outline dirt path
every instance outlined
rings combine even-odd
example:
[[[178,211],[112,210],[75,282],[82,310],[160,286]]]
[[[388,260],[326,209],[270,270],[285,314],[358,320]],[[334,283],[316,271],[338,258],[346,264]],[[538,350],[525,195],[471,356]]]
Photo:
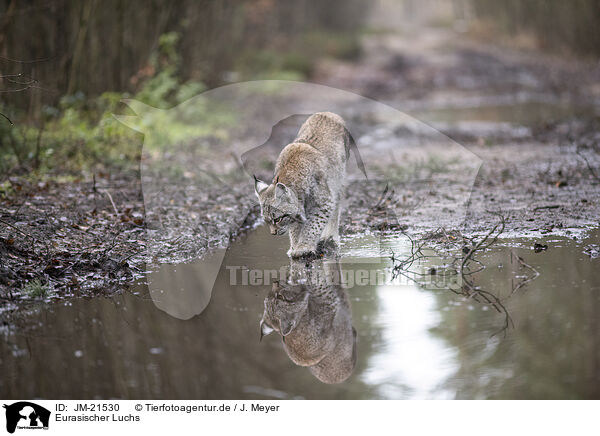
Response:
[[[507,219],[507,232],[515,234],[568,233],[599,224],[600,210],[600,140],[598,112],[600,106],[599,67],[580,62],[567,62],[544,55],[520,52],[477,43],[443,30],[431,30],[419,36],[379,35],[367,37],[365,43],[366,56],[358,63],[327,62],[321,65],[316,76],[318,82],[351,90],[389,104],[427,123],[479,156],[483,162],[474,185],[463,232],[485,232],[494,218],[488,211],[502,213]],[[452,175],[431,173],[430,178],[436,189],[425,191],[409,183],[404,185],[416,196],[434,195],[441,199],[449,193]],[[403,217],[404,224],[410,227],[428,229],[447,226],[444,215],[431,211],[433,216]]]

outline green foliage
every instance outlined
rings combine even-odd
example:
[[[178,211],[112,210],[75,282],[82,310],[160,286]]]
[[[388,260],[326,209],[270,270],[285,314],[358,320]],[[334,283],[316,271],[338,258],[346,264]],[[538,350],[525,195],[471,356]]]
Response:
[[[140,91],[136,94],[135,98],[151,106],[165,109],[183,102],[197,95],[206,90],[206,86],[202,82],[192,81],[181,84],[179,78],[179,68],[181,63],[181,59],[177,49],[177,45],[181,36],[175,32],[171,32],[162,35],[159,39],[159,47],[157,52],[153,53],[150,60],[150,64],[157,73],[146,81]]]
[[[9,195],[13,192],[13,188],[12,184],[9,181],[5,181],[0,183],[0,199],[5,197]]]
[[[73,174],[102,169],[123,169],[139,162],[142,140],[141,135],[115,118],[114,114],[123,111],[122,99],[129,98],[141,101],[154,108],[177,108],[169,110],[155,110],[145,113],[138,113],[135,128],[146,133],[144,142],[150,149],[159,149],[171,144],[179,143],[206,136],[226,137],[227,128],[233,121],[231,114],[208,106],[200,97],[194,98],[192,103],[182,104],[206,90],[206,86],[200,81],[179,82],[177,68],[180,62],[176,46],[179,36],[170,32],[160,38],[158,51],[152,56],[151,62],[157,72],[142,84],[140,90],[133,96],[115,92],[106,92],[95,98],[88,98],[80,92],[62,97],[56,107],[43,107],[41,121],[36,125],[0,123],[0,175],[20,167],[44,174],[56,170]]]
[[[205,84],[198,81],[189,81],[181,84],[178,75],[178,67],[182,63],[177,48],[179,34],[171,32],[162,36],[159,41],[159,48],[157,54],[151,59],[151,63],[158,73],[146,81],[141,89],[134,98],[157,110],[138,109],[139,104],[133,108],[136,113],[135,128],[145,133],[144,145],[151,150],[158,150],[163,149],[168,145],[176,144],[207,136],[226,137],[226,129],[232,122],[231,115],[226,112],[217,110],[213,107],[209,107],[206,101],[200,94],[206,90]]]
[[[326,56],[346,60],[352,60],[358,58],[361,53],[361,47],[359,37],[356,33],[334,33],[322,31],[314,31],[306,34],[304,38],[304,45],[318,51],[317,54],[321,56]]]
[[[235,123],[234,116],[225,108],[215,107],[199,95],[208,88],[203,82],[196,80],[182,81],[181,36],[176,32],[169,32],[160,36],[156,49],[151,54],[139,83],[137,92],[132,95],[116,92],[106,92],[91,98],[82,92],[63,96],[56,105],[43,107],[35,123],[17,122],[14,127],[4,120],[0,120],[0,181],[11,172],[31,172],[34,177],[41,175],[79,175],[91,172],[130,168],[139,162],[142,141],[149,151],[162,151],[169,145],[184,144],[205,137],[227,138],[228,129]],[[302,81],[311,74],[318,59],[329,56],[345,59],[355,58],[359,53],[358,36],[354,33],[337,33],[313,30],[300,34],[286,42],[276,41],[260,49],[247,47],[236,59],[233,69],[241,80],[253,79]],[[122,99],[138,100],[157,110],[133,110],[125,125],[112,114],[123,113]],[[274,82],[271,88],[265,87],[263,92],[278,92],[280,85]],[[144,139],[138,132],[144,132]]]
[[[310,59],[310,58],[306,53],[302,53],[298,51],[292,51],[286,53],[281,56],[281,69],[285,71],[294,72],[303,77],[308,77],[312,73],[314,65],[314,60]]]
[[[266,80],[270,79],[277,80],[304,80],[309,73],[312,66],[312,62],[300,53],[292,51],[285,53],[281,53],[272,49],[266,49],[256,50],[248,49],[238,57],[235,66],[235,70],[239,72],[242,80],[249,80],[259,79]]]
[[[164,108],[171,95],[175,93],[178,86],[178,82],[173,71],[169,68],[168,70],[162,71],[148,81],[137,96],[140,100],[149,105]]]
[[[233,124],[233,115],[226,111],[220,111],[212,105],[208,105],[204,97],[200,96],[169,110],[152,109],[147,111],[141,111],[137,113],[137,117],[133,120],[132,125],[136,129],[144,132],[144,146],[147,151],[162,151],[174,146],[190,142],[205,137],[216,137],[222,139],[227,139],[227,128]]]
[[[38,279],[34,279],[24,285],[21,289],[21,293],[31,298],[45,298],[53,294],[51,287],[47,284],[42,283],[42,281]]]
[[[200,82],[196,82],[190,81],[179,86],[175,94],[175,100],[179,103],[185,102],[191,98],[196,96],[202,93],[207,89],[204,83]]]
[[[0,174],[7,174],[10,169],[18,165],[18,161],[15,149],[11,146],[14,142],[13,132],[14,130],[12,126],[6,120],[2,119],[0,121]]]
[[[177,45],[180,39],[180,35],[176,32],[170,32],[164,34],[159,37],[159,49],[158,53],[159,57],[159,62],[163,62],[163,67],[170,67],[172,66],[177,67],[180,61],[177,51]],[[154,66],[159,67],[159,64]]]
[[[329,57],[347,60],[357,59],[361,52],[359,35],[355,33],[337,33],[322,31],[312,31],[303,34],[283,49],[279,47],[264,48],[259,50],[255,49],[248,49],[239,56],[235,65],[235,70],[240,72],[243,79],[255,79],[304,80],[312,74],[317,61],[325,57]]]

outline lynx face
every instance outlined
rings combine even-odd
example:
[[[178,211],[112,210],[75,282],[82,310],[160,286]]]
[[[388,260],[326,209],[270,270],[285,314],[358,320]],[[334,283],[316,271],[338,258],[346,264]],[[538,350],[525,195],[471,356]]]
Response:
[[[255,181],[255,192],[259,200],[261,208],[261,213],[265,222],[269,225],[271,235],[282,235],[286,233],[293,222],[297,222],[302,220],[298,198],[292,190],[287,187],[282,183],[276,183],[269,185],[257,179]]]

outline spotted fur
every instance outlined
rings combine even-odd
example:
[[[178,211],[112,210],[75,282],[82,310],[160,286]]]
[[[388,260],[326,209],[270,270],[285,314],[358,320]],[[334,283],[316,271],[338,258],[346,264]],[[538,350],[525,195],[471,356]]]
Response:
[[[344,121],[340,116],[330,112],[322,112],[311,115],[300,129],[296,139],[282,150],[276,163],[273,181],[269,184],[255,178],[255,191],[260,203],[262,216],[273,235],[289,234],[290,242],[289,256],[293,258],[310,256],[316,252],[318,247],[332,240],[337,245],[339,241],[339,230],[340,204],[343,194],[346,171],[346,164],[349,155],[350,139]]]

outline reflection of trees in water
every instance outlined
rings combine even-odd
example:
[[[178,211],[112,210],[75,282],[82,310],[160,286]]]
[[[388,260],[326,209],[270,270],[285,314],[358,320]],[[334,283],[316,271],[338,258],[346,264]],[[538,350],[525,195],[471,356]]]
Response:
[[[449,293],[437,292],[436,296],[441,321],[434,334],[443,338],[457,350],[458,371],[445,382],[445,387],[455,391],[457,398],[600,398],[600,338],[597,333],[600,329],[600,294],[593,280],[599,277],[592,262],[580,262],[578,248],[571,246],[567,248],[552,248],[539,256],[538,264],[544,263],[544,269],[539,277],[517,293],[506,304],[515,324],[515,328],[508,331],[506,337],[499,336],[491,337],[496,328],[494,317],[476,306],[470,311],[470,302],[464,300],[460,306],[451,305],[455,299]],[[478,276],[479,284],[499,296],[505,296],[512,292],[512,282],[520,270],[517,263],[510,265],[510,250],[499,250],[486,257],[485,263],[489,267]],[[508,265],[503,268],[496,268],[501,264]]]
[[[417,240],[413,239],[408,233],[402,232],[409,240],[411,244],[410,254],[403,259],[397,258],[393,250],[391,256],[393,266],[391,270],[393,279],[404,277],[427,289],[433,285],[433,289],[443,289],[478,303],[483,304],[504,316],[504,321],[502,327],[492,335],[505,331],[510,327],[514,326],[509,312],[506,308],[504,299],[484,287],[476,285],[475,276],[486,267],[477,257],[483,252],[495,244],[505,228],[505,218],[498,214],[499,222],[481,238],[467,237],[456,231],[454,235],[450,235],[443,229],[428,233]],[[509,297],[531,280],[535,279],[540,274],[516,255],[520,265],[525,267],[532,271],[533,275],[525,277],[513,286]],[[448,253],[425,254],[423,250],[427,246],[435,241],[445,243],[450,248]],[[413,265],[427,261],[431,262],[432,258],[444,262],[437,267],[431,266],[426,273],[414,270]],[[457,255],[455,247],[458,240],[462,240],[462,250]]]
[[[378,389],[378,386],[366,385],[362,382],[356,383],[360,378],[361,374],[369,367],[371,358],[377,354],[384,343],[383,338],[383,326],[373,321],[377,320],[381,303],[375,286],[357,286],[348,290],[352,307],[353,323],[358,335],[358,341],[357,345],[358,353],[358,357],[353,377],[351,378],[347,388],[350,394],[351,398],[362,399],[367,399],[377,397],[376,393]],[[362,269],[373,268],[373,264],[352,264],[351,269]],[[346,264],[341,267],[344,270],[350,269]]]
[[[385,352],[389,345],[385,336],[385,329],[389,326],[384,322],[380,322],[380,317],[383,310],[382,306],[384,302],[379,295],[377,286],[368,285],[364,286],[356,286],[349,290],[352,307],[353,323],[358,333],[358,359],[353,378],[355,379],[362,375],[369,368],[377,370],[377,356]],[[366,391],[360,391],[362,385],[351,383],[347,388],[356,394],[351,397],[364,399],[388,397],[387,392],[401,393],[399,397],[409,396],[411,388],[402,380],[397,380],[390,377],[385,379],[385,383],[374,384],[370,381]],[[383,270],[389,267],[389,262],[381,263],[354,263],[342,266],[344,270],[348,269],[370,271],[377,269]]]

